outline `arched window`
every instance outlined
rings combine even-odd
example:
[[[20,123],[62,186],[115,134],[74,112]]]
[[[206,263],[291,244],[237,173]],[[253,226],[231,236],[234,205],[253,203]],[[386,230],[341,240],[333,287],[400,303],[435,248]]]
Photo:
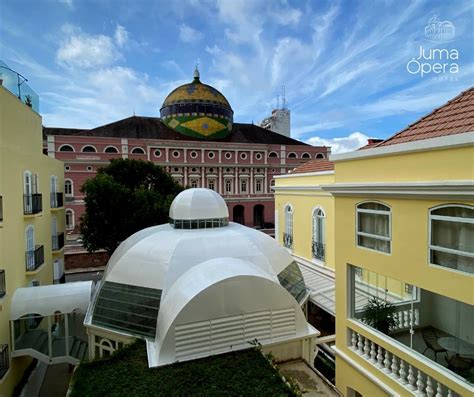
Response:
[[[94,146],[90,145],[87,145],[83,147],[81,151],[84,152],[95,152],[93,153],[97,152],[96,148]]]
[[[69,229],[73,229],[75,225],[74,215],[74,211],[71,209],[67,209],[66,212],[66,228]]]
[[[278,158],[278,156],[277,152],[272,151],[272,153],[271,151],[268,155],[269,158]]]
[[[293,248],[293,210],[292,206],[289,204],[284,208],[285,222],[285,227],[283,237],[283,242],[285,247],[289,248]]]
[[[74,152],[74,148],[71,145],[65,144],[61,146],[60,145],[59,151],[62,152]]]
[[[288,154],[288,158],[297,158],[297,154],[293,152],[291,152]]]
[[[65,186],[64,190],[65,196],[71,197],[74,196],[73,185],[73,181],[69,179],[66,179],[65,182]]]
[[[139,147],[136,147],[132,149],[131,153],[134,154],[145,154],[145,152],[143,148]]]
[[[317,207],[313,210],[312,221],[312,254],[313,258],[323,261],[325,260],[325,214],[322,208]]]
[[[469,273],[474,273],[474,207],[466,205],[446,205],[429,210],[429,229],[430,233],[429,252],[430,263],[436,265],[454,269]]]
[[[317,159],[323,159],[325,158],[324,154],[320,153],[317,153],[315,157]]]
[[[365,202],[357,205],[357,215],[356,219],[357,229],[357,245],[363,247],[374,250],[387,253],[391,253],[391,210],[387,205],[377,202]]]
[[[303,153],[301,157],[304,159],[308,159],[311,158],[310,154],[308,153]]]
[[[104,149],[104,153],[118,153],[118,149],[114,146],[108,146]]]

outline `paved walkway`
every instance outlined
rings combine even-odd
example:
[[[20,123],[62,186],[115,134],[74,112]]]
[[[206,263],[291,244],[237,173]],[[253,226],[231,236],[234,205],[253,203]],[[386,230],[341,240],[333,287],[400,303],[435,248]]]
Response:
[[[62,397],[66,396],[72,374],[72,371],[69,364],[55,364],[48,366],[44,380],[39,392],[38,397]]]
[[[281,373],[286,377],[291,378],[297,382],[302,390],[305,397],[338,397],[342,396],[332,388],[322,379],[302,360],[296,360],[283,363],[278,365]]]

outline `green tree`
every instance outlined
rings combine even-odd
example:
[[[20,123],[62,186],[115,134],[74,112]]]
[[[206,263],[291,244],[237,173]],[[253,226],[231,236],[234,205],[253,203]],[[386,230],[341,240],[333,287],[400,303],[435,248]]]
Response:
[[[82,216],[80,229],[84,246],[89,252],[104,248],[110,256],[120,243],[135,232],[147,227],[168,222],[169,208],[173,199],[182,189],[163,168],[152,163],[140,160],[113,159],[107,167],[99,169],[95,177],[87,180],[80,189],[85,195],[85,212]]]

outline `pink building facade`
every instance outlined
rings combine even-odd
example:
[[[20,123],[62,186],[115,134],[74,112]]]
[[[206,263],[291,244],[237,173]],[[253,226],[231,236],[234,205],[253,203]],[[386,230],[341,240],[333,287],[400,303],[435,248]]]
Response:
[[[144,139],[125,137],[95,136],[86,133],[94,130],[79,132],[72,130],[44,128],[46,137],[45,148],[48,155],[64,162],[65,172],[65,191],[67,226],[71,230],[78,226],[84,210],[84,198],[80,189],[85,180],[94,176],[98,168],[106,166],[112,158],[125,158],[147,160],[164,167],[176,181],[184,186],[211,188],[223,196],[229,207],[230,220],[253,227],[272,229],[274,225],[274,202],[272,188],[274,176],[286,173],[302,163],[315,158],[328,158],[328,148],[309,146],[293,139],[291,144],[253,143]],[[278,135],[270,131],[265,131],[266,135]]]

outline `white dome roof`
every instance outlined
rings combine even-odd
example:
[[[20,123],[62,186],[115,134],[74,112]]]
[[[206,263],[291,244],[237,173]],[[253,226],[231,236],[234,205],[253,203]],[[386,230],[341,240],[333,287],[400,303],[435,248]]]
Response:
[[[199,188],[194,188],[190,189],[187,189],[176,196],[171,205],[169,213],[169,218],[176,220],[221,219],[229,217],[228,208],[223,198],[217,193],[211,189]]]

